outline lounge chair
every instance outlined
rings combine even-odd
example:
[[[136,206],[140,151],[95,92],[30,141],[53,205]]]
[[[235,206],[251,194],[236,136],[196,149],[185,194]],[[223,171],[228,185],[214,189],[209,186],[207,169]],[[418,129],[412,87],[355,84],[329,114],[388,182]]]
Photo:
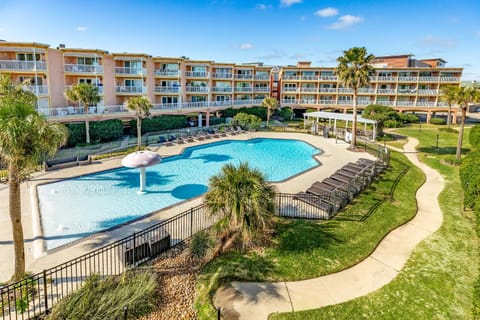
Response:
[[[188,136],[187,138],[186,136],[186,142],[187,142],[189,143],[194,142],[194,140],[192,136]]]
[[[166,138],[163,136],[159,136],[158,141],[158,143],[162,143],[162,144],[167,142]]]
[[[176,140],[176,143],[179,144],[184,144],[185,142],[185,141],[182,137],[178,137]]]
[[[169,139],[167,140],[171,141],[174,141],[178,138],[173,134],[171,134],[170,136],[169,134]]]
[[[321,196],[318,196],[310,194],[304,192],[300,192],[296,194],[295,194],[293,198],[295,200],[299,200],[308,204],[316,207],[320,209],[326,213],[329,217],[334,211],[335,213],[335,205],[331,203],[328,199]]]

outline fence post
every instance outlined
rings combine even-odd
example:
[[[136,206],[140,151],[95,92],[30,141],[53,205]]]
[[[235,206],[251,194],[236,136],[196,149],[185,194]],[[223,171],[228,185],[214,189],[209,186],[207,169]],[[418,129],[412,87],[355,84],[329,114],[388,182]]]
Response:
[[[45,313],[46,314],[48,315],[49,314],[48,301],[47,282],[46,270],[44,268],[43,273],[43,283],[44,295]]]
[[[133,236],[133,248],[132,252],[133,262],[133,266],[135,266],[136,260],[136,234],[134,231]]]
[[[126,320],[127,320],[128,311],[128,307],[124,307],[124,315],[123,319]]]
[[[190,208],[190,237],[194,236],[193,235],[193,208]]]
[[[217,308],[217,320],[220,320],[221,318],[221,308],[219,308],[221,307]]]

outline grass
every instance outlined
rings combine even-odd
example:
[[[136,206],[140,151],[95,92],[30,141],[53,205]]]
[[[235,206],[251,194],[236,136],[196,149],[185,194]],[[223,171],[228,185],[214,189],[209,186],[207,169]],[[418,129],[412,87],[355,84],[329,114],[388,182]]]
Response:
[[[474,319],[473,310],[474,304],[473,287],[478,277],[478,256],[479,240],[475,232],[476,224],[473,212],[464,212],[462,208],[462,192],[458,176],[458,167],[445,165],[444,160],[454,154],[458,134],[438,131],[422,125],[422,130],[418,131],[418,126],[398,129],[398,133],[415,137],[419,140],[420,159],[431,167],[438,170],[445,177],[446,187],[439,197],[439,201],[444,217],[443,225],[437,232],[419,245],[414,251],[405,267],[391,283],[379,290],[366,296],[344,303],[315,310],[293,313],[274,315],[269,318],[274,320],[313,319],[326,319],[330,318],[341,319]],[[439,133],[439,149],[436,148],[436,137]],[[465,143],[465,151],[469,148],[468,139]]]
[[[270,246],[259,252],[253,252],[243,255],[238,252],[232,252],[214,260],[205,267],[199,277],[197,288],[196,307],[199,312],[199,319],[210,319],[214,317],[215,310],[211,304],[211,296],[221,284],[234,280],[262,281],[297,280],[312,278],[342,270],[361,261],[371,253],[382,238],[391,230],[412,218],[416,212],[415,192],[423,182],[424,177],[420,170],[412,166],[404,156],[396,152],[392,153],[391,166],[385,174],[365,191],[350,205],[333,220],[320,222],[299,220],[276,219],[275,233]]]

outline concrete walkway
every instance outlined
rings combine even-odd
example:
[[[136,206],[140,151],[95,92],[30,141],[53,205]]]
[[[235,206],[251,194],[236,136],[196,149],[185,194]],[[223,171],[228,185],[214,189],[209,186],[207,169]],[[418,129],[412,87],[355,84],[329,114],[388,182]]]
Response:
[[[222,308],[222,314],[225,319],[267,319],[269,314],[279,312],[288,312],[313,309],[344,302],[368,294],[381,288],[394,279],[406,263],[415,247],[423,240],[435,232],[441,225],[443,221],[443,216],[437,200],[439,193],[444,189],[444,180],[439,173],[420,162],[415,151],[415,147],[419,142],[415,139],[410,138],[403,151],[410,161],[421,169],[426,174],[426,181],[417,192],[418,212],[414,219],[402,226],[390,232],[382,241],[371,255],[357,265],[340,272],[308,280],[292,282],[260,283],[232,282],[231,286],[224,287],[218,290],[214,300],[215,306]]]

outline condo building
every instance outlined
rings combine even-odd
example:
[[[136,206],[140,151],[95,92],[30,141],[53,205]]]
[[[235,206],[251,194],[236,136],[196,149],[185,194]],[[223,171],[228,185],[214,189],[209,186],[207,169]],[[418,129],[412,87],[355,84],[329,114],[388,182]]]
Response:
[[[54,121],[72,121],[85,111],[66,97],[64,92],[77,83],[88,83],[98,87],[101,100],[97,105],[89,107],[88,114],[98,120],[113,118],[131,117],[123,104],[132,96],[147,96],[154,106],[152,114],[204,113],[208,116],[212,112],[232,107],[245,107],[261,105],[263,99],[270,96],[276,98],[282,107],[286,106],[297,109],[338,110],[346,113],[352,106],[352,89],[342,87],[334,73],[334,67],[317,67],[306,61],[299,62],[294,66],[267,66],[260,62],[246,64],[224,63],[206,60],[192,60],[185,58],[154,57],[143,53],[110,53],[106,50],[70,48],[61,45],[52,49],[48,44],[0,41],[0,73],[10,73],[13,80],[20,83],[26,80],[30,82],[29,88],[37,97],[37,109]],[[369,87],[359,89],[357,102],[360,109],[370,104],[380,104],[390,106],[400,111],[426,112],[428,118],[435,112],[448,112],[447,104],[440,99],[442,89],[446,86],[460,86],[463,68],[445,68],[446,61],[440,58],[418,60],[408,54],[402,55],[376,57],[373,63],[376,72],[371,77]],[[452,112],[455,121],[456,112]]]

